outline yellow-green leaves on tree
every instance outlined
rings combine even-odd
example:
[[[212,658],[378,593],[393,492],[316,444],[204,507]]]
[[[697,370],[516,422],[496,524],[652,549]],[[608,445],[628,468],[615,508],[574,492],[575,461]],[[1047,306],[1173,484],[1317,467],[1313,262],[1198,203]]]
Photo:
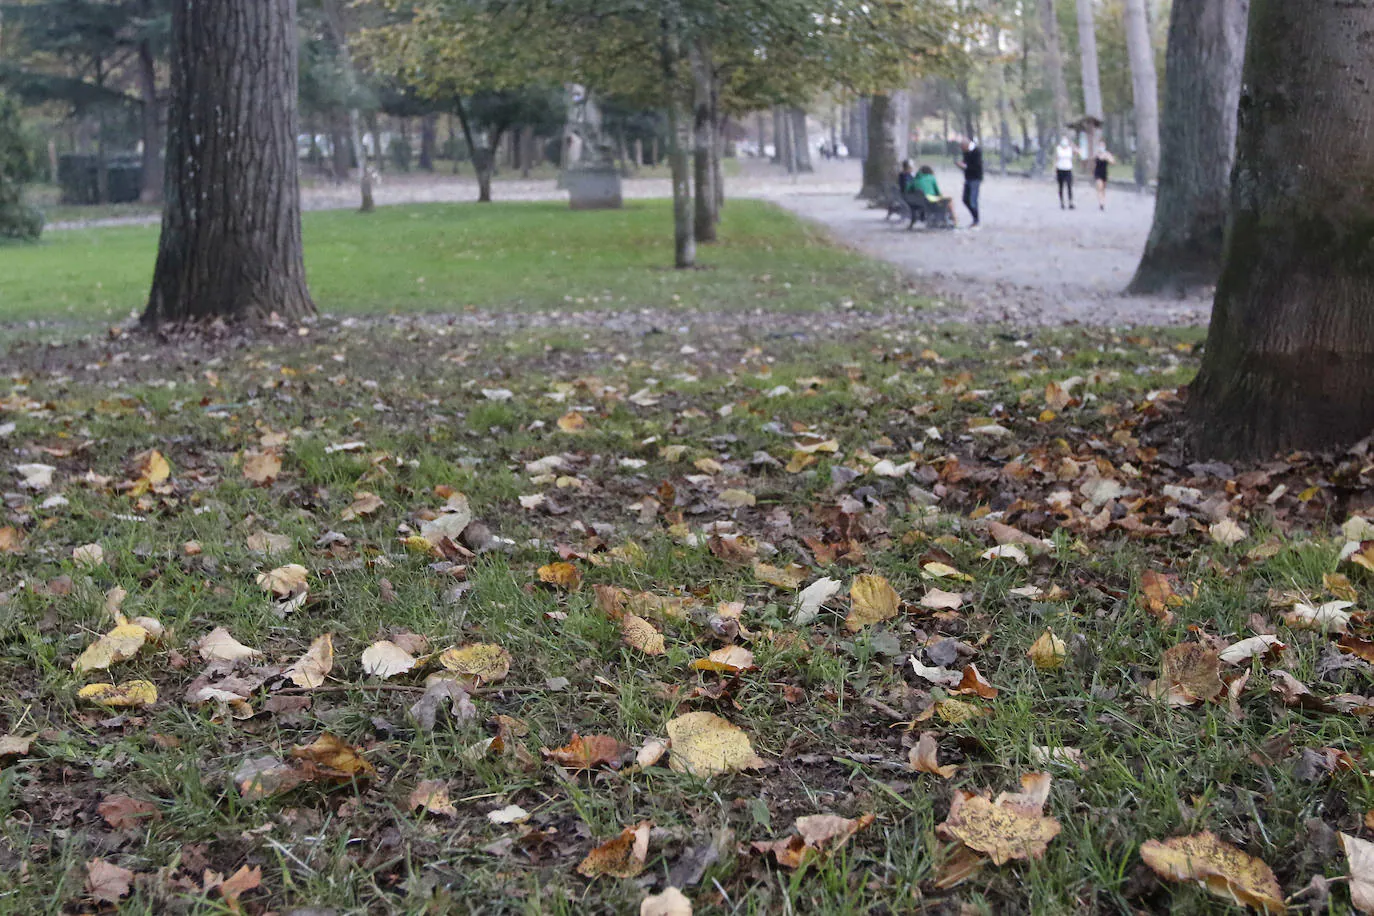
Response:
[[[850,588],[851,609],[846,621],[847,628],[852,632],[856,632],[871,624],[896,616],[901,599],[885,577],[875,574],[862,574],[855,577]]]
[[[671,747],[670,766],[673,770],[704,777],[764,766],[764,762],[754,752],[748,736],[739,727],[712,713],[701,711],[685,714],[672,720],[666,725]]]
[[[1264,862],[1221,840],[1208,830],[1197,834],[1160,841],[1150,840],[1141,845],[1140,854],[1145,863],[1161,877],[1180,882],[1198,882],[1214,895],[1252,907],[1264,914],[1278,914],[1287,912],[1282,890],[1271,868]]]

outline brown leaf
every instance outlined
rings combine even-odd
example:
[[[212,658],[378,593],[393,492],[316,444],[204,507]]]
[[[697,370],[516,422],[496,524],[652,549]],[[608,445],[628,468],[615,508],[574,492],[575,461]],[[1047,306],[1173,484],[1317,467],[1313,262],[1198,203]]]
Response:
[[[1164,574],[1149,570],[1142,572],[1140,579],[1141,601],[1143,608],[1157,618],[1162,625],[1170,625],[1175,617],[1169,608],[1180,606],[1184,603],[1183,599],[1175,593],[1171,581]]]
[[[18,554],[23,551],[24,534],[21,530],[10,526],[0,527],[0,553]]]
[[[1358,657],[1367,662],[1374,663],[1374,641],[1364,639],[1348,634],[1340,637],[1337,644],[1341,651]]]
[[[1219,653],[1198,643],[1185,643],[1170,648],[1163,654],[1161,677],[1153,684],[1153,695],[1172,706],[1186,706],[1201,702],[1209,702],[1221,695],[1225,688],[1219,673]]]
[[[541,753],[547,758],[567,768],[575,770],[590,770],[602,765],[614,768],[619,767],[619,760],[625,748],[616,738],[603,735],[593,735],[584,737],[574,732],[569,744],[557,749],[541,748]]]
[[[846,845],[853,835],[871,825],[875,820],[875,815],[867,814],[855,819],[823,814],[798,817],[795,823],[797,833],[789,837],[772,841],[758,841],[752,844],[755,850],[766,855],[771,854],[780,866],[795,869],[809,861],[832,854]]]
[[[1067,654],[1067,647],[1064,642],[1048,628],[1031,646],[1026,655],[1031,659],[1035,668],[1043,671],[1054,670],[1062,666]]]
[[[952,689],[955,694],[974,695],[987,699],[992,699],[998,697],[1000,691],[989,683],[981,674],[975,664],[969,664],[963,668],[960,682]]]
[[[619,836],[593,849],[577,867],[578,873],[592,878],[604,875],[622,878],[634,878],[643,871],[647,857],[649,840],[652,824],[647,820],[632,827],[625,828]]]
[[[85,888],[87,895],[98,902],[115,904],[130,893],[134,875],[133,871],[118,866],[99,858],[94,858],[86,863],[87,875]]]
[[[377,776],[375,767],[360,755],[358,750],[327,731],[309,745],[297,745],[291,749],[291,756],[302,761],[303,775],[308,779],[321,779],[335,781],[348,781],[354,779],[369,779]]]
[[[340,518],[344,521],[349,521],[372,514],[385,506],[385,502],[375,494],[364,491],[355,492],[354,501],[340,513]]]
[[[450,678],[435,678],[427,684],[425,692],[410,708],[409,713],[423,731],[432,731],[435,726],[438,712],[444,705],[446,700],[451,714],[456,722],[468,721],[477,715],[477,711],[468,694],[457,680]]]
[[[662,655],[666,653],[664,636],[648,620],[633,614],[625,614],[621,619],[622,639],[627,645],[651,656]]]
[[[450,799],[447,787],[443,780],[424,780],[418,784],[409,796],[407,808],[412,811],[418,808],[432,814],[453,818],[458,817],[458,811]]]
[[[221,896],[233,911],[238,912],[238,900],[241,895],[261,886],[262,874],[261,866],[242,866],[233,875],[219,883],[218,890]]]
[[[280,456],[270,450],[263,452],[244,452],[243,457],[243,475],[245,479],[253,483],[263,486],[269,485],[277,479],[282,469],[282,461]]]
[[[1197,834],[1160,841],[1150,840],[1142,844],[1140,851],[1142,861],[1161,877],[1178,882],[1197,882],[1216,896],[1252,907],[1267,915],[1287,912],[1282,890],[1269,865],[1221,840],[1208,830]]]
[[[302,774],[294,767],[274,757],[264,756],[244,760],[236,770],[233,777],[235,785],[243,798],[249,800],[258,800],[289,791],[305,781]]]
[[[1058,821],[1042,813],[1044,798],[1048,790],[1049,778],[1047,774],[1029,774],[1022,778],[1025,793],[1002,793],[994,803],[987,796],[956,790],[947,821],[937,827],[937,831],[943,836],[961,841],[970,848],[989,856],[993,863],[999,865],[1011,860],[1041,858],[1050,842],[1062,829]]]
[[[953,764],[939,765],[938,760],[938,742],[931,732],[922,732],[916,745],[909,751],[909,763],[913,770],[937,775],[945,779],[953,778],[959,767]]]
[[[308,581],[308,569],[298,564],[289,564],[256,576],[256,582],[261,588],[278,598],[289,598],[306,589]]]
[[[156,805],[147,801],[135,799],[128,795],[106,795],[97,807],[97,811],[110,827],[117,830],[139,827],[148,821],[159,820],[161,816]]]

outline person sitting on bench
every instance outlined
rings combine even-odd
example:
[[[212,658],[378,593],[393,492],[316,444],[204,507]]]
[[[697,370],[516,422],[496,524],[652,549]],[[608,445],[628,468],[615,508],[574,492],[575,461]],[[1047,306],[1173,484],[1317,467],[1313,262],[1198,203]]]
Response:
[[[933,209],[942,209],[946,211],[951,225],[957,225],[957,221],[951,198],[942,195],[932,168],[927,165],[923,165],[913,178],[911,184],[911,189],[922,194]]]

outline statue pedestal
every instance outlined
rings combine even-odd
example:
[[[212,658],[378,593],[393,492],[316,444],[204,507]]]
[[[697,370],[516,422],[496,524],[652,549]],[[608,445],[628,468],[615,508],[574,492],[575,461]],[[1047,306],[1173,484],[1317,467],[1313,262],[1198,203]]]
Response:
[[[620,209],[623,205],[621,177],[614,164],[608,163],[603,165],[581,166],[568,169],[562,174],[561,183],[569,191],[571,208],[575,210]]]

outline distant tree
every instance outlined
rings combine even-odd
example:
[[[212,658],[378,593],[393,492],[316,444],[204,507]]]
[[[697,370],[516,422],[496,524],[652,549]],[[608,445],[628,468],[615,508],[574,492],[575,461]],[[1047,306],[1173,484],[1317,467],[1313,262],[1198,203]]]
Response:
[[[24,185],[38,176],[32,145],[22,128],[17,105],[6,95],[0,93],[0,239],[37,239],[42,229],[42,218],[38,212],[24,203],[23,196]]]
[[[1374,169],[1374,71],[1367,37],[1374,33],[1374,4],[1344,0],[1263,0],[1252,5],[1239,116],[1238,146],[1231,195],[1232,208],[1224,260],[1200,372],[1190,390],[1188,406],[1195,446],[1206,457],[1243,458],[1347,446],[1374,432],[1374,255],[1374,195],[1368,193]]]
[[[1126,39],[1132,78],[1136,133],[1136,169],[1137,181],[1144,184],[1154,180],[1158,173],[1159,159],[1159,114],[1158,85],[1154,47],[1145,0],[1125,0]]]
[[[167,190],[157,259],[144,324],[156,325],[214,318],[261,318],[274,313],[291,320],[315,313],[304,271],[297,158],[298,53],[295,0],[178,0],[173,6]]]
[[[1064,72],[1064,57],[1058,17],[1053,0],[1038,0],[1041,20],[1043,59],[1053,104],[1052,115],[1054,123],[1050,136],[1059,136],[1069,118],[1068,90]]]

